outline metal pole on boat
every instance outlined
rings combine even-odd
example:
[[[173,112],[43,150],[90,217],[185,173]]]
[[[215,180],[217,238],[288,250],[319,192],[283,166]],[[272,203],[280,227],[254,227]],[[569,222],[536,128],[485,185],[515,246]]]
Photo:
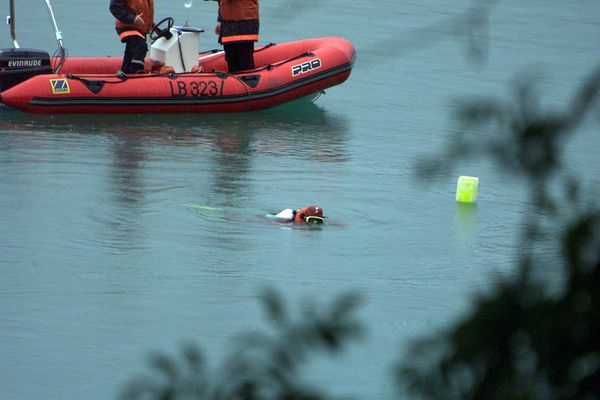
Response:
[[[46,4],[50,18],[52,23],[59,49],[60,55],[60,59],[58,64],[55,70],[55,73],[59,73],[64,63],[65,59],[65,50],[63,46],[62,38],[62,32],[58,28],[50,2],[50,0],[44,0]]]
[[[10,28],[10,32],[14,48],[20,48],[20,47],[16,39],[15,19],[14,16],[15,15],[14,8],[14,0],[10,0],[10,14],[7,18],[7,24],[8,24]]]

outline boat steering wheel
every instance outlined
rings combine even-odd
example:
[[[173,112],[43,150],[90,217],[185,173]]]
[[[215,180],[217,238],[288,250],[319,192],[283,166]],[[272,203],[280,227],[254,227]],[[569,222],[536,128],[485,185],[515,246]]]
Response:
[[[160,21],[154,26],[152,31],[150,34],[150,38],[153,42],[157,40],[162,37],[165,37],[168,41],[172,36],[170,30],[174,24],[174,19],[171,17],[166,17]],[[161,28],[161,26],[166,23],[167,24],[166,28]]]

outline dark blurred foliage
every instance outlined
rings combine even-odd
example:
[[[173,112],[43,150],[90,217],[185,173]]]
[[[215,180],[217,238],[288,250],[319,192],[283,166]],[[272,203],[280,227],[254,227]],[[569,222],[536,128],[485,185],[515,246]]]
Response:
[[[516,276],[497,281],[492,290],[476,299],[471,313],[438,335],[419,340],[395,367],[400,398],[441,400],[446,399],[600,399],[600,209],[597,203],[598,193],[587,193],[565,167],[565,144],[597,104],[600,79],[600,67],[585,80],[567,110],[547,112],[541,109],[535,88],[529,81],[518,84],[514,100],[508,103],[488,98],[459,103],[457,117],[466,132],[476,128],[477,132],[491,131],[492,135],[457,134],[447,146],[445,154],[435,156],[417,165],[418,174],[423,177],[449,170],[464,157],[485,157],[491,159],[505,172],[524,179],[530,189],[531,207],[524,222]],[[153,359],[154,375],[132,381],[121,396],[125,399],[294,400],[329,399],[322,389],[305,384],[301,373],[312,353],[340,351],[349,340],[359,337],[364,328],[353,316],[359,301],[355,293],[341,296],[327,309],[314,305],[306,306],[299,320],[291,320],[283,300],[274,291],[266,291],[262,299],[272,331],[247,334],[236,341],[231,352],[219,368],[209,369],[200,349],[193,345],[186,347],[181,358],[156,355]],[[439,22],[440,26],[425,27],[434,41],[440,40],[438,33],[460,35],[474,60],[486,58],[489,15],[497,0],[476,1],[457,24],[454,19]],[[535,249],[557,233],[560,246],[559,256],[551,260],[538,258]],[[563,271],[563,279],[558,290],[551,290],[540,277],[545,269]],[[421,31],[415,31],[415,46],[426,45]],[[290,7],[291,2],[282,2],[282,12]],[[574,206],[568,209],[558,206],[566,203]]]
[[[222,365],[213,370],[209,369],[200,349],[194,345],[186,346],[181,360],[161,354],[153,356],[152,365],[156,371],[153,375],[137,379],[128,384],[122,395],[122,399],[148,399],[165,400],[172,399],[241,400],[319,400],[334,398],[325,394],[322,388],[315,389],[303,381],[302,370],[312,353],[333,352],[341,351],[347,342],[360,336],[363,330],[361,323],[354,316],[360,297],[354,293],[342,294],[327,307],[317,305],[311,302],[305,302],[300,318],[292,319],[282,298],[274,290],[266,290],[262,297],[270,327],[270,332],[265,331],[245,334],[234,341],[231,352],[225,357]]]
[[[586,193],[577,179],[571,176],[564,159],[566,142],[576,133],[578,127],[589,114],[596,109],[600,80],[600,67],[585,80],[567,109],[562,112],[543,112],[532,84],[519,84],[515,100],[507,105],[500,101],[483,100],[466,102],[458,107],[458,117],[464,132],[476,127],[478,132],[489,132],[490,136],[467,134],[454,136],[444,155],[424,162],[417,168],[423,176],[448,170],[464,155],[490,157],[501,170],[524,179],[530,189],[531,207],[524,222],[516,277],[496,282],[493,291],[478,298],[470,314],[438,336],[420,340],[397,366],[399,385],[408,389],[409,398],[434,399],[600,399],[600,210],[597,203],[598,193]],[[551,259],[539,257],[536,248],[552,246],[548,242],[559,232],[560,255]],[[562,271],[562,280],[557,291],[539,278],[546,271]]]

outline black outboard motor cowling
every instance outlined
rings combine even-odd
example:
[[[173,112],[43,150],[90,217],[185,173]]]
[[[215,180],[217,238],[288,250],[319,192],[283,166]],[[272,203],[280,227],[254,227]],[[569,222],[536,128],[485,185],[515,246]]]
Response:
[[[17,48],[15,49],[0,49],[0,92],[4,91],[36,75],[43,74],[48,74],[52,73],[52,69],[50,65],[50,58],[48,53],[44,51],[32,49]]]

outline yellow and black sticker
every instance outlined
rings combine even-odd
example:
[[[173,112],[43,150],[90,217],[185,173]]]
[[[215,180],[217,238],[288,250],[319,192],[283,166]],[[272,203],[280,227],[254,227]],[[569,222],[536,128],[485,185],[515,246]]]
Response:
[[[70,88],[67,80],[65,79],[50,79],[53,94],[69,94],[70,92]]]

